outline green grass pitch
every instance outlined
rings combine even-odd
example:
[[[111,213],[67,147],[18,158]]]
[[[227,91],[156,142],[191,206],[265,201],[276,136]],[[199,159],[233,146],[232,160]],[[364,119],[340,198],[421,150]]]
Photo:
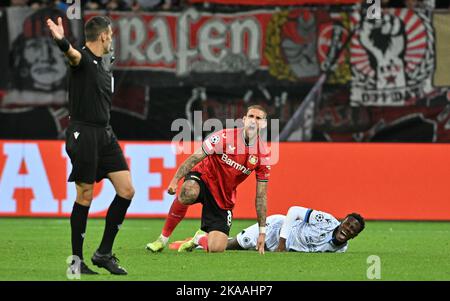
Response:
[[[358,237],[350,242],[348,252],[343,254],[326,253],[322,254],[290,253],[267,253],[263,257],[255,251],[230,251],[220,254],[209,254],[197,249],[191,253],[179,253],[167,249],[157,254],[148,253],[144,248],[147,243],[159,234],[164,221],[160,219],[152,219],[126,220],[116,240],[114,251],[123,265],[129,272],[129,276],[112,276],[105,270],[91,266],[90,257],[99,243],[103,232],[104,219],[89,219],[84,251],[88,264],[102,274],[94,276],[82,276],[82,280],[144,280],[183,281],[197,280],[208,281],[212,280],[219,281],[245,280],[249,281],[276,280],[298,281],[305,280],[367,280],[368,256],[373,255],[379,256],[381,264],[381,280],[450,280],[450,260],[449,252],[450,222],[381,222],[369,221],[364,232]],[[68,219],[0,218],[0,280],[66,280],[66,259],[70,252],[70,228]],[[184,220],[174,232],[171,242],[193,235],[199,225],[199,220]],[[252,224],[254,220],[234,220],[231,235]]]

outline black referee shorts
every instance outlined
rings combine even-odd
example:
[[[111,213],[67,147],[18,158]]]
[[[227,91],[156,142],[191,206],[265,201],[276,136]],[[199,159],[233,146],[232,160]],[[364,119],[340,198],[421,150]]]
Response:
[[[196,202],[200,202],[204,206],[202,207],[201,230],[202,230],[208,233],[212,231],[219,231],[229,236],[230,229],[232,224],[232,210],[225,210],[219,207],[216,201],[207,186],[202,180],[200,172],[190,172],[185,176],[185,180],[194,180],[199,184],[200,188],[200,192]]]
[[[116,137],[110,126],[104,127],[98,127],[72,121],[66,131],[66,151],[72,163],[72,170],[68,180],[70,182],[80,182],[90,184],[101,181],[108,173],[123,170],[128,170],[128,166]]]

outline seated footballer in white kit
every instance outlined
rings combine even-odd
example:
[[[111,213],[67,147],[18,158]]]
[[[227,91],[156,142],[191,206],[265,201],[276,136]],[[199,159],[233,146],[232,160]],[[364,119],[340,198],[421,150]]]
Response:
[[[363,217],[356,213],[348,214],[341,223],[329,213],[314,210],[298,206],[293,206],[288,211],[287,216],[278,214],[267,217],[266,226],[265,249],[269,251],[326,252],[345,252],[348,247],[348,240],[352,239],[358,235],[365,227],[365,222]],[[258,223],[243,230],[234,238],[230,238],[227,245],[227,250],[256,250],[256,244],[259,233]],[[198,246],[207,247],[207,234],[197,232],[195,236],[190,240],[180,246],[179,251],[191,251]]]

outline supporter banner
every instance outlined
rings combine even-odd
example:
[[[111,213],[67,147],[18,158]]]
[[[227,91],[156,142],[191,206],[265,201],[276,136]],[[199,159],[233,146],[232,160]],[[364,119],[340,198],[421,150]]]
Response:
[[[80,34],[81,20],[67,20],[65,13],[55,8],[46,8],[35,10],[30,7],[9,7],[0,11],[0,42],[2,46],[0,52],[0,68],[1,72],[0,79],[0,115],[5,121],[4,127],[0,132],[9,131],[20,132],[19,128],[30,126],[30,120],[20,123],[21,114],[34,115],[34,110],[47,113],[39,116],[37,128],[46,129],[47,133],[39,136],[41,138],[48,137],[55,138],[62,135],[68,121],[68,112],[65,107],[67,103],[67,82],[68,68],[64,54],[59,50],[46,26],[46,19],[62,17],[65,35],[71,43],[75,43]],[[34,136],[25,132],[35,130],[31,129],[24,132],[25,136]],[[57,134],[49,134],[55,127]],[[15,135],[16,139],[23,135]],[[11,124],[10,120],[16,121]]]
[[[334,89],[329,89],[323,93],[322,105],[314,117],[314,135],[311,141],[358,142],[450,142],[450,107],[449,103],[450,93],[445,89],[434,90],[431,94],[424,98],[418,99],[414,105],[397,107],[367,106],[360,106],[354,107],[348,105],[349,91]]]
[[[240,13],[225,14],[202,12],[192,9],[179,13],[152,13],[134,14],[113,12],[110,16],[114,22],[116,58],[116,68],[124,70],[149,70],[170,72],[180,76],[185,76],[195,72],[202,73],[242,73],[251,74],[258,70],[267,66],[267,62],[262,55],[265,37],[264,27],[270,20],[272,12],[263,10]],[[89,19],[92,15],[87,13],[84,18]]]
[[[324,10],[296,9],[282,11],[268,10],[257,10],[224,14],[218,13],[201,12],[194,9],[189,9],[179,13],[154,13],[134,14],[113,12],[110,16],[114,22],[116,70],[164,72],[166,76],[163,82],[153,78],[158,84],[173,86],[181,82],[216,86],[219,82],[223,85],[243,85],[255,83],[277,84],[279,80],[314,82],[323,70],[327,70],[331,56],[339,53],[343,42],[348,35],[349,18],[347,13],[330,13]],[[338,69],[339,77],[341,83],[350,80],[350,71],[348,63]],[[91,18],[95,13],[86,13],[85,18]],[[228,75],[233,75],[232,81],[226,80]],[[149,79],[151,86],[156,83]]]
[[[258,84],[276,85],[283,84],[314,83],[322,72],[329,70],[328,83],[341,84],[352,82],[352,105],[404,105],[411,98],[422,97],[431,90],[431,77],[434,71],[434,32],[429,11],[395,9],[386,11],[381,22],[362,17],[358,10],[295,8],[280,10],[270,9],[228,13],[211,13],[191,8],[181,12],[125,13],[113,12],[109,15],[113,21],[115,58],[115,70],[131,72],[142,80],[141,85],[151,86],[208,85],[226,85],[230,86]],[[45,18],[64,17],[64,13],[56,9],[43,9],[36,11],[25,8],[7,8],[7,23],[9,41],[2,35],[2,42],[10,44],[10,65],[11,79],[7,93],[0,101],[0,108],[9,105],[36,105],[61,104],[66,101],[65,88],[66,68],[64,57],[53,42],[45,24]],[[72,42],[81,41],[79,24],[64,18],[65,33]],[[342,48],[350,36],[354,36],[350,47]],[[331,63],[340,54],[337,66],[330,71]],[[100,12],[84,12],[86,20]],[[119,81],[117,91],[131,83]]]
[[[75,42],[75,26],[65,17],[65,13],[55,8],[45,8],[36,11],[30,8],[9,7],[4,16],[8,34],[0,38],[1,45],[9,49],[9,55],[5,56],[10,60],[0,62],[3,71],[9,74],[8,79],[2,86],[5,91],[0,97],[0,109],[13,111],[18,109],[33,106],[56,105],[62,105],[66,103],[67,93],[66,94],[67,70],[66,59],[53,40],[49,31],[46,26],[46,19],[62,17],[65,35],[71,42]]]
[[[434,44],[435,44],[434,32],[431,22],[431,12],[422,10],[394,9],[389,9],[384,11],[381,21],[364,18],[360,21],[361,15],[354,14],[354,21],[360,28],[352,39],[351,46],[352,79],[351,88],[351,106],[402,106],[414,104],[419,99],[425,97],[433,91],[431,80],[434,72],[435,60]]]
[[[449,70],[450,62],[450,55],[449,57],[450,49],[450,11],[437,11],[433,13],[433,25],[435,29],[436,33],[436,41],[435,45],[436,51],[436,60],[439,64],[436,64],[436,69],[433,80],[433,84],[436,86],[441,86],[450,87],[450,74]]]
[[[431,79],[444,86],[449,73],[444,70],[447,60],[445,24],[446,16],[419,10],[398,9],[386,10],[382,20],[375,22],[361,18],[360,12],[339,7],[330,10],[290,7],[282,10],[267,9],[225,13],[199,11],[192,8],[181,12],[124,13],[112,12],[115,46],[115,92],[112,103],[112,123],[120,138],[132,140],[171,140],[171,123],[178,118],[191,119],[194,110],[203,110],[202,118],[234,119],[241,118],[248,103],[257,103],[267,107],[270,119],[278,119],[282,131],[322,73],[329,69],[318,106],[314,108],[314,118],[308,118],[307,128],[292,128],[293,132],[308,134],[290,138],[295,140],[328,141],[385,141],[450,142],[449,92],[444,87],[433,88]],[[61,54],[43,25],[46,18],[64,16],[61,11],[47,9],[34,11],[28,8],[10,7],[0,13],[0,43],[7,46],[0,49],[0,138],[49,139],[62,138],[68,122],[65,86],[67,71]],[[75,44],[82,43],[80,24],[65,19],[66,34]],[[101,12],[85,12],[86,19]],[[336,57],[338,64],[330,68]]]
[[[432,90],[431,81],[435,67],[434,34],[431,11],[400,9],[386,10],[381,21],[375,21],[362,16],[358,10],[335,9],[331,10],[303,8],[251,10],[246,12],[216,13],[201,11],[192,8],[181,12],[125,13],[113,12],[109,15],[113,21],[115,58],[115,69],[119,77],[125,78],[124,72],[133,78],[138,77],[141,82],[132,84],[145,92],[146,86],[154,87],[188,85],[225,86],[268,85],[284,85],[313,84],[324,71],[330,71],[327,84],[352,84],[351,95],[352,105],[399,106],[414,103],[414,99],[426,96]],[[66,100],[65,87],[67,68],[63,56],[53,41],[45,25],[45,18],[64,17],[64,13],[56,9],[43,9],[35,11],[27,8],[12,8],[7,9],[0,22],[5,23],[8,29],[7,37],[2,35],[1,42],[9,45],[11,60],[2,59],[0,65],[11,74],[9,84],[2,83],[6,93],[0,100],[0,109],[9,105],[27,106],[32,105],[64,104]],[[71,22],[64,18],[65,34],[73,42],[81,42],[79,23]],[[127,86],[130,81],[118,81],[117,91]],[[86,20],[100,12],[84,12]],[[331,62],[340,54],[337,65],[330,70]],[[345,42],[352,36],[352,43],[343,49]],[[444,36],[440,43],[447,44]]]
[[[230,5],[244,5],[267,6],[271,5],[276,6],[281,6],[313,4],[336,5],[342,5],[355,4],[361,2],[358,0],[189,0],[190,3],[210,3]],[[369,0],[371,4],[374,1]]]
[[[316,81],[321,73],[328,72],[328,84],[345,84],[351,80],[348,49],[344,45],[351,32],[350,14],[347,12],[333,13],[323,10],[293,9],[273,13],[270,22],[267,26],[266,33],[267,37],[264,52],[265,56],[269,62],[269,74],[280,80],[286,80],[294,82]],[[332,67],[336,60],[338,64]]]
[[[450,205],[447,198],[450,158],[450,144],[359,144],[285,143],[280,145],[280,159],[272,168],[268,191],[268,214],[285,213],[290,206],[299,205],[329,212],[340,218],[351,212],[358,212],[368,219],[405,220],[450,220]],[[0,142],[0,216],[39,216],[66,217],[70,214],[76,194],[74,184],[66,182],[71,165],[61,141],[4,141]],[[128,212],[128,217],[165,217],[174,198],[165,191],[177,167],[188,155],[177,154],[175,147],[167,142],[128,142],[121,144],[128,162],[136,193]],[[234,218],[256,218],[254,203],[256,182],[254,176],[250,176],[238,189]],[[104,216],[116,192],[108,180],[95,185],[94,198],[90,211],[90,216]],[[188,217],[200,217],[201,205],[196,204],[188,210]]]

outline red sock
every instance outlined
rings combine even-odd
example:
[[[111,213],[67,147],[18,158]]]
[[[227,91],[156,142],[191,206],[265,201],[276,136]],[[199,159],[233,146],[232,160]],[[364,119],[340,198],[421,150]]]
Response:
[[[162,231],[162,235],[166,237],[170,237],[172,233],[181,220],[183,219],[186,214],[187,210],[189,206],[181,204],[176,197],[172,204],[165,222],[165,224]]]
[[[202,246],[205,251],[208,251],[208,236],[206,235],[202,237],[198,240],[198,245]]]

